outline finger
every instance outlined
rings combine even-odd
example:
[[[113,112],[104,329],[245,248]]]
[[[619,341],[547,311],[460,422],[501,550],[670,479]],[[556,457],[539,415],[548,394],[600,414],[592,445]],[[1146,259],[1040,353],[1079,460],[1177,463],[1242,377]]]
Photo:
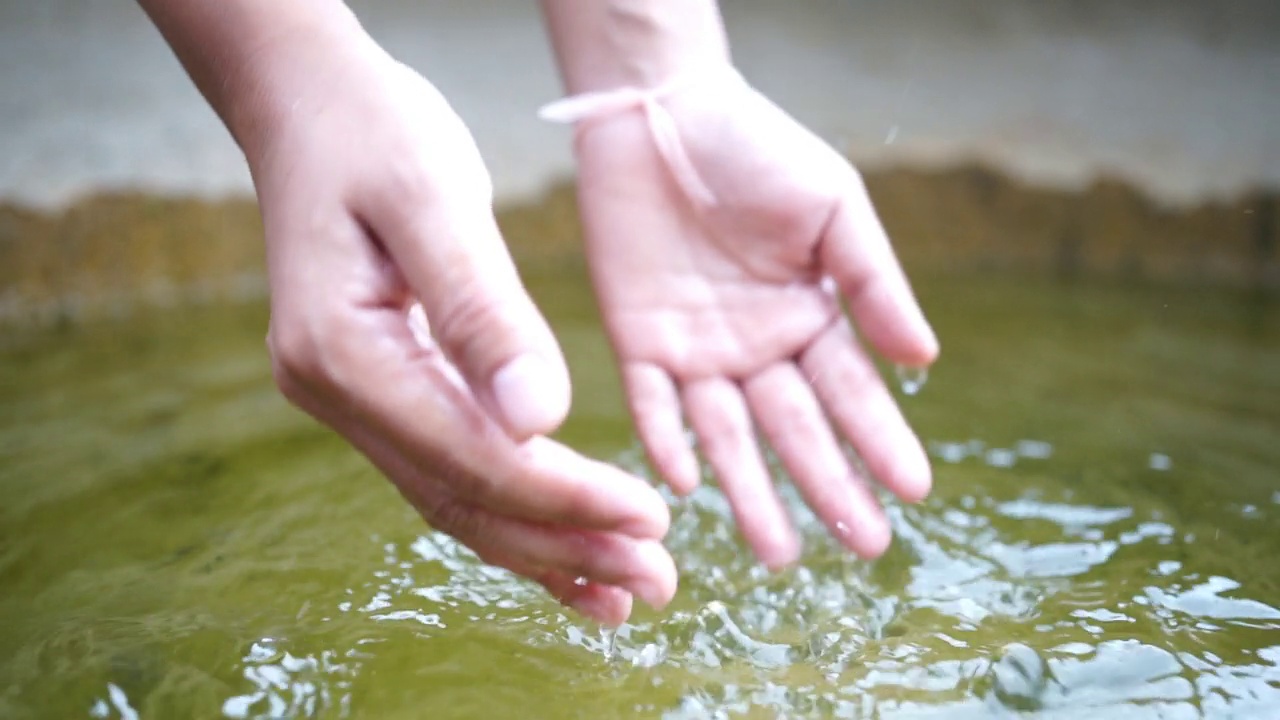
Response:
[[[878,503],[850,467],[813,392],[793,363],[777,363],[744,383],[744,392],[753,415],[809,505],[840,542],[863,557],[872,558],[883,554],[890,541],[890,529]]]
[[[627,396],[636,428],[646,452],[655,468],[677,494],[686,495],[695,489],[699,480],[699,471],[695,455],[687,440],[681,417],[679,394],[670,376],[660,368],[649,363],[631,362],[623,366],[622,373]]]
[[[520,444],[513,441],[475,403],[465,387],[459,387],[450,365],[431,349],[418,344],[403,313],[367,311],[368,324],[356,323],[346,329],[340,364],[346,368],[340,394],[349,406],[315,408],[348,437],[358,426],[370,429],[407,455],[422,472],[439,480],[463,502],[505,515],[536,522],[625,533],[644,538],[663,538],[669,526],[670,514],[664,499],[646,482],[607,463],[589,459],[546,437],[535,437]]]
[[[615,533],[596,533],[567,528],[539,526],[494,515],[483,522],[483,532],[474,532],[475,523],[465,529],[457,537],[483,557],[498,554],[513,558],[523,566],[553,571],[575,579],[581,578],[586,582],[622,588],[656,609],[664,608],[673,598],[677,584],[677,571],[673,560],[665,548],[656,540],[639,540]]]
[[[285,272],[276,280],[269,339],[274,376],[287,397],[349,438],[354,427],[366,428],[386,440],[469,504],[537,522],[628,533],[640,537],[663,537],[670,522],[669,511],[661,495],[644,481],[607,464],[588,459],[544,438],[518,444],[477,402],[473,393],[433,342],[425,346],[415,337],[400,280],[359,223],[349,216],[334,225],[334,236],[320,235],[321,247],[343,261],[333,268],[335,292],[316,297],[314,283],[288,282],[297,279]],[[306,267],[305,258],[274,257],[273,269]],[[302,231],[302,227],[276,227],[277,232]],[[307,217],[303,212],[289,218]]]
[[[558,596],[562,603],[607,626],[616,627],[627,621],[631,614],[633,603],[632,594],[621,588],[589,582],[584,585],[578,585],[571,579],[568,584],[573,590],[567,590],[565,595]],[[557,596],[556,587],[564,587],[566,576],[557,575],[554,584],[544,579],[539,581],[553,596]]]
[[[536,436],[519,447],[516,462],[507,474],[497,474],[497,483],[475,485],[482,490],[474,495],[496,509],[505,508],[526,519],[597,530],[622,532],[638,539],[662,539],[670,525],[670,510],[661,495],[645,481],[610,464],[588,458],[553,440]]]
[[[403,452],[366,428],[350,427],[347,437],[394,483],[434,529],[451,536],[474,551],[486,563],[498,565],[541,582],[558,597],[566,597],[567,587],[547,585],[545,581],[554,580],[558,574],[573,579],[623,588],[657,609],[665,606],[675,594],[678,576],[673,559],[658,540],[642,540],[615,533],[589,532],[573,527],[548,527],[504,516],[460,502],[445,486],[426,475]],[[586,597],[583,601],[597,609],[618,601],[607,595]]]
[[[799,540],[781,503],[760,455],[746,406],[741,393],[734,384],[724,378],[710,378],[689,383],[684,390],[685,406],[698,438],[701,449],[715,473],[733,509],[743,534],[758,558],[770,569],[779,569],[795,561],[800,551]]]
[[[874,365],[858,345],[846,323],[841,322],[831,326],[803,353],[800,364],[823,406],[843,435],[854,447],[875,479],[904,500],[917,503],[928,494],[931,484],[931,471],[924,449],[910,428]]]
[[[525,290],[504,243],[492,211],[492,189],[485,167],[465,128],[459,127],[455,134],[459,141],[449,148],[437,148],[443,156],[429,158],[434,167],[450,167],[449,183],[440,183],[428,172],[426,160],[407,157],[387,173],[390,179],[374,185],[356,202],[359,215],[384,245],[424,309],[434,338],[465,378],[478,400],[515,439],[553,432],[563,421],[569,409],[570,387],[567,367],[550,328]]]
[[[557,601],[598,622],[615,627],[622,624],[630,617],[633,601],[631,593],[621,588],[588,581],[584,578],[570,576],[560,571],[544,570],[529,566],[510,556],[500,555],[482,558],[487,563],[504,568],[520,576],[532,579],[543,587]]]
[[[367,309],[356,318],[337,321],[333,340],[321,344],[325,360],[276,363],[295,369],[278,373],[286,377],[281,383],[295,403],[351,440],[366,434],[410,460],[418,475],[440,483],[463,502],[529,521],[607,531],[617,531],[643,538],[663,538],[671,517],[662,495],[642,480],[608,464],[586,458],[556,442],[539,437],[517,445],[479,407],[438,353],[417,343],[402,311]],[[290,378],[310,364],[332,368],[322,373],[308,371],[312,379],[297,381]]]
[[[891,361],[913,366],[925,366],[934,361],[938,352],[938,342],[915,298],[865,188],[859,179],[838,205],[827,226],[820,248],[820,259],[825,271],[835,279],[847,300],[860,333],[864,335],[875,349]]]

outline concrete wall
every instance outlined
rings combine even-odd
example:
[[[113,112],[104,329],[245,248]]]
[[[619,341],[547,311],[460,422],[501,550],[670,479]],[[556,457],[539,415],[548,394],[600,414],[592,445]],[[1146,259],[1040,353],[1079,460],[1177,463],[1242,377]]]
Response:
[[[722,0],[738,61],[750,79],[831,140],[848,147],[866,164],[934,166],[979,159],[1024,179],[1076,187],[1100,173],[1116,174],[1163,198],[1179,201],[1234,194],[1255,183],[1280,184],[1280,4],[1272,0],[1107,2],[1102,0],[798,0]],[[0,13],[0,198],[49,207],[104,187],[207,194],[249,191],[248,177],[236,150],[136,6],[126,0],[7,0]],[[566,132],[534,120],[535,106],[559,92],[533,0],[357,0],[353,4],[374,35],[443,88],[472,126],[504,197],[524,196],[569,170]]]

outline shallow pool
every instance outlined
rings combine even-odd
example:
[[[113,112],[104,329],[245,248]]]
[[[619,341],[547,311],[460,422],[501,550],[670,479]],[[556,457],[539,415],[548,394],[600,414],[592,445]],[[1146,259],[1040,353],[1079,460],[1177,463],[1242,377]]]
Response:
[[[901,400],[934,456],[937,491],[922,507],[891,505],[896,544],[880,562],[867,564],[841,554],[809,517],[803,566],[774,577],[755,567],[739,543],[720,495],[708,489],[677,505],[670,544],[682,569],[682,590],[667,612],[640,611],[615,634],[571,617],[527,583],[485,567],[446,538],[429,533],[389,486],[339,441],[284,404],[270,383],[264,346],[265,308],[258,306],[179,311],[86,328],[4,333],[0,354],[0,718],[424,717],[671,718],[751,717],[998,718],[1016,713],[1055,718],[1275,718],[1280,699],[1280,307],[1265,298],[1231,293],[1005,280],[914,278],[942,340],[944,354],[921,393]],[[643,468],[579,270],[546,266],[527,278],[561,335],[575,376],[577,404],[564,439],[635,470]]]

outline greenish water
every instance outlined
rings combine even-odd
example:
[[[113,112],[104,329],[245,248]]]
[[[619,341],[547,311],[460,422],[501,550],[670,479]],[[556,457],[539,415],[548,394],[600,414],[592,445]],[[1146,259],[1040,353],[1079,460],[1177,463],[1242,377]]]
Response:
[[[681,593],[667,612],[641,611],[614,635],[569,616],[529,585],[481,565],[447,539],[429,533],[387,484],[341,443],[283,404],[269,383],[262,307],[175,312],[91,328],[2,336],[0,353],[0,718],[426,717],[669,718],[749,717],[998,718],[1017,714],[1050,718],[1275,718],[1280,703],[1280,311],[1262,299],[1223,293],[916,277],[945,349],[923,392],[902,402],[934,454],[937,490],[924,506],[890,505],[897,536],[889,555],[871,565],[843,556],[806,514],[807,553],[801,568],[769,577],[744,554],[719,494],[707,489],[677,507],[669,543],[682,569]],[[576,270],[535,269],[529,279],[570,353],[578,405],[562,436],[581,449],[641,469],[609,358]]]

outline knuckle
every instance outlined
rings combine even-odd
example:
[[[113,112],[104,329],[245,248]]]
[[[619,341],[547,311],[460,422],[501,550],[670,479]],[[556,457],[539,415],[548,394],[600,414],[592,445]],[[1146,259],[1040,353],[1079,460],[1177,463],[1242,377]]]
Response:
[[[387,153],[388,159],[382,169],[381,191],[393,201],[388,204],[388,210],[400,207],[415,212],[423,204],[431,204],[440,200],[440,187],[430,170],[430,166],[421,153],[410,149],[400,148],[398,151]]]
[[[698,424],[697,430],[698,440],[703,452],[710,457],[723,457],[736,455],[740,451],[741,439],[741,428],[728,413],[717,410],[704,413]]]
[[[774,406],[768,416],[775,426],[790,433],[812,435],[817,429],[814,415],[808,405],[796,397],[787,394],[772,399]]]
[[[457,501],[452,497],[443,496],[434,499],[424,511],[424,518],[431,527],[452,537],[470,546],[484,536],[484,519],[482,514],[475,509]]]
[[[273,376],[276,386],[285,397],[297,405],[315,376],[319,375],[319,364],[316,360],[315,340],[296,323],[273,318],[270,325],[267,342]]]
[[[590,483],[579,480],[566,484],[559,498],[559,506],[557,514],[569,521],[577,519],[599,516],[597,498],[593,488]]]
[[[438,140],[428,145],[399,144],[383,153],[387,160],[378,167],[379,178],[375,184],[378,193],[389,201],[382,203],[387,213],[403,207],[402,212],[417,216],[423,207],[437,207],[463,205],[490,206],[494,196],[494,183],[477,146],[464,125],[459,121],[443,126]]]
[[[473,351],[486,345],[486,339],[491,341],[494,336],[501,337],[504,321],[500,302],[482,290],[475,281],[457,277],[457,282],[451,285],[454,291],[432,319],[438,339],[456,359],[472,356]]]
[[[341,333],[336,331],[334,320],[313,314],[273,313],[267,340],[273,378],[278,389],[291,402],[298,404],[303,397],[312,392],[328,393],[342,388],[350,362],[349,351]]]
[[[462,467],[459,463],[444,459],[437,463],[433,473],[453,493],[480,507],[491,506],[498,497],[500,483],[493,477],[486,473],[474,473]]]
[[[883,381],[877,369],[868,359],[858,359],[852,362],[846,363],[843,369],[843,376],[842,381],[845,387],[856,388],[862,392],[872,389],[881,384]]]
[[[617,543],[606,535],[594,533],[580,533],[564,543],[557,558],[560,569],[576,577],[585,577],[602,580],[602,570],[607,564],[607,559],[618,552]]]

